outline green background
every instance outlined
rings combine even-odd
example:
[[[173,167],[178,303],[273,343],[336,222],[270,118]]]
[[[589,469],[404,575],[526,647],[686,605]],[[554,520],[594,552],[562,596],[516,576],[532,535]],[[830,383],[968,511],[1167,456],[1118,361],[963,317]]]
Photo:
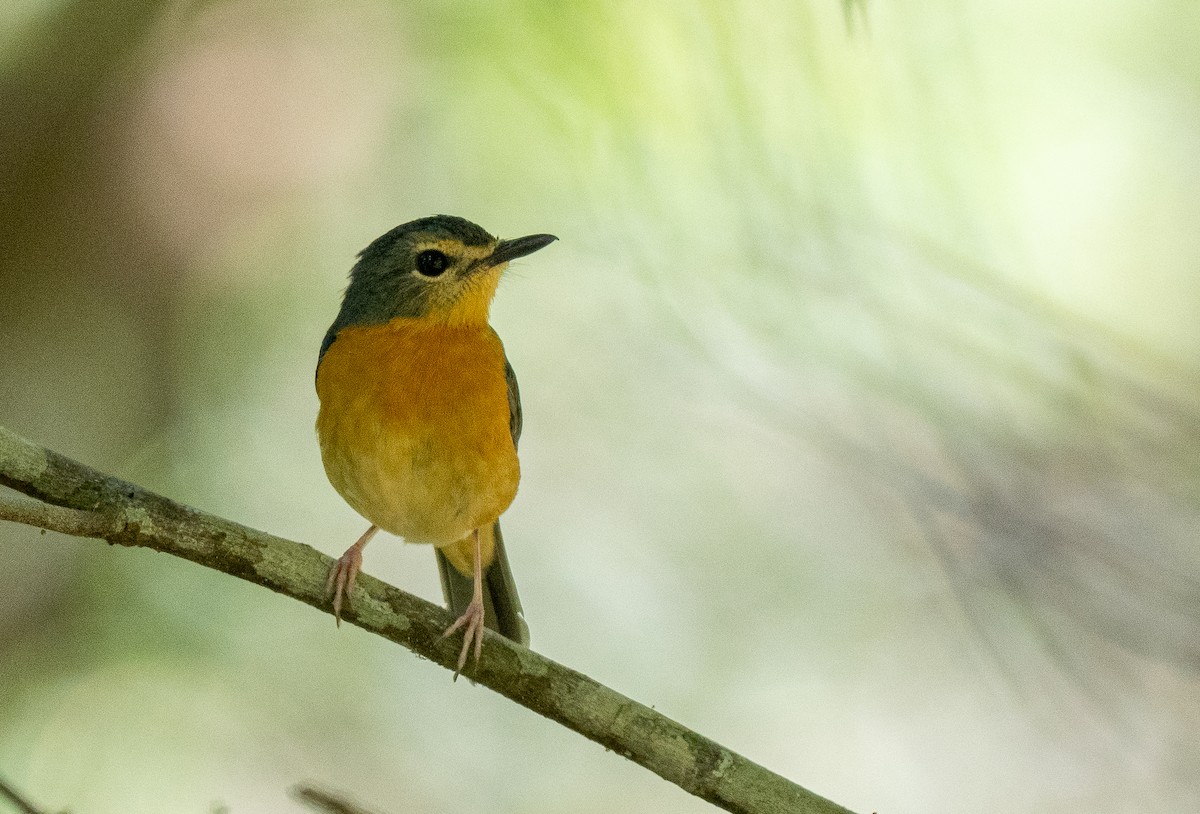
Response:
[[[144,2],[19,0],[0,9],[0,423],[53,448],[207,510],[340,554],[365,526],[325,482],[314,435],[313,364],[356,252],[394,224],[439,211],[465,216],[504,237],[551,231],[561,242],[512,266],[492,309],[525,399],[523,483],[504,525],[535,647],[858,812],[1180,812],[1200,805],[1195,767],[1200,760],[1200,478],[1200,227],[1200,11],[1190,2],[923,3],[667,2],[652,3]],[[0,525],[0,775],[49,810],[93,812],[298,812],[287,790],[302,781],[339,789],[378,812],[705,812],[709,807],[618,757],[390,645],[281,597],[166,556],[64,538]],[[431,551],[382,536],[366,550],[366,571],[433,599],[439,595]]]

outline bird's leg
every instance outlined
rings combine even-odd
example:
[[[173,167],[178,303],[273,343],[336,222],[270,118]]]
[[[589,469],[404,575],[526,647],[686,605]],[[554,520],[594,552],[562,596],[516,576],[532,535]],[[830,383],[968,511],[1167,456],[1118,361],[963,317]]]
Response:
[[[362,562],[362,550],[378,530],[377,525],[371,525],[353,545],[349,547],[330,570],[326,587],[326,594],[333,593],[333,608],[337,625],[340,627],[340,613],[344,600],[348,605]]]
[[[464,625],[464,639],[454,676],[455,681],[462,671],[473,642],[474,646],[474,658],[477,666],[481,654],[485,615],[482,588],[482,560],[479,530],[475,529],[474,534],[473,598],[462,615],[443,633],[442,638],[449,636]]]

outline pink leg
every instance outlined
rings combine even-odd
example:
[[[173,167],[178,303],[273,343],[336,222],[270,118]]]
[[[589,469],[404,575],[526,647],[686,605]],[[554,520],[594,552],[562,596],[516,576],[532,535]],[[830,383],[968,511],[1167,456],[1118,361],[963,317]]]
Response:
[[[482,590],[482,559],[479,532],[477,528],[474,533],[473,598],[462,615],[442,634],[442,638],[449,636],[465,625],[463,643],[454,676],[455,681],[462,671],[473,642],[474,646],[474,658],[477,666],[481,654],[484,628],[484,608]]]
[[[326,587],[326,594],[333,593],[333,608],[337,625],[340,627],[340,614],[344,599],[347,606],[362,563],[362,550],[378,530],[377,526],[371,525],[355,543],[345,551],[330,571]]]

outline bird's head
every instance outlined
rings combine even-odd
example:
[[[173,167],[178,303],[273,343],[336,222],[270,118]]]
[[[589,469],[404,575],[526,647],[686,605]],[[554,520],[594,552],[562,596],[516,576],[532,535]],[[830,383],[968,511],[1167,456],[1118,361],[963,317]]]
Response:
[[[490,304],[507,263],[542,248],[557,239],[553,235],[539,234],[508,240],[499,240],[475,224],[460,217],[436,215],[401,224],[374,241],[359,254],[335,328],[386,322],[398,317],[424,319],[457,325],[487,323]]]

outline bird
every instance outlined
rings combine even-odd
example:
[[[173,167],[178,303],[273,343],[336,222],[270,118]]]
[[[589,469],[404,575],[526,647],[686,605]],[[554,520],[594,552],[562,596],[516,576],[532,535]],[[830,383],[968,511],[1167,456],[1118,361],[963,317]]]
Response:
[[[331,568],[326,587],[339,626],[343,605],[348,607],[367,544],[380,528],[410,543],[433,544],[447,606],[459,616],[442,637],[464,630],[455,676],[462,672],[472,649],[478,665],[485,626],[526,646],[530,637],[504,547],[498,519],[516,496],[521,471],[517,451],[523,420],[517,379],[497,332],[489,325],[490,306],[507,264],[546,247],[558,238],[544,233],[501,241],[468,219],[437,214],[402,224],[373,241],[357,257],[337,316],[322,341],[315,375],[319,406],[316,429],[323,465],[332,487],[371,525]]]

